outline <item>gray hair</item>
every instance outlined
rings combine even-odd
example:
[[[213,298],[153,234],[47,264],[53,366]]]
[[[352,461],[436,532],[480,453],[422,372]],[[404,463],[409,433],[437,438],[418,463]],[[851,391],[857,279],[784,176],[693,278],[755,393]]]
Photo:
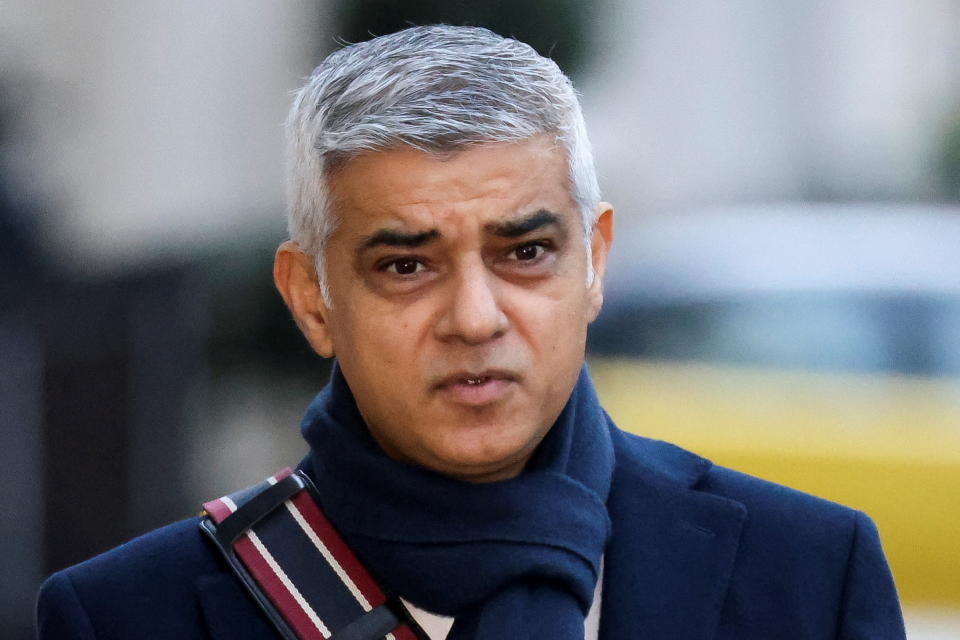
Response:
[[[529,45],[482,28],[439,25],[412,28],[344,47],[325,58],[296,95],[287,120],[288,232],[299,248],[314,259],[324,302],[331,304],[325,269],[325,247],[336,223],[329,206],[326,179],[331,172],[360,153],[408,147],[434,154],[452,153],[474,144],[522,141],[542,133],[555,134],[567,157],[570,194],[580,210],[588,259],[588,285],[593,279],[590,240],[600,195],[589,142],[578,98],[571,82],[551,59],[542,57]]]

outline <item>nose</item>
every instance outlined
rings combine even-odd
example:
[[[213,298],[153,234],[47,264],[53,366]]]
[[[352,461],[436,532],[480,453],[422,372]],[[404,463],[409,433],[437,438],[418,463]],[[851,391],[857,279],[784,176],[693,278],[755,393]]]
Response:
[[[467,344],[480,344],[499,337],[506,331],[508,320],[502,309],[494,276],[481,264],[467,265],[460,269],[449,285],[449,291],[444,301],[445,307],[437,326],[438,337],[444,340],[459,340]]]

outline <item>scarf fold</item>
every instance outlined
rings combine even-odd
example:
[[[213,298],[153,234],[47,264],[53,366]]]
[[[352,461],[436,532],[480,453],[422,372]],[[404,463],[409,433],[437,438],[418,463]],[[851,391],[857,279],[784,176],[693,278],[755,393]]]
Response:
[[[457,618],[448,640],[503,637],[581,640],[599,572],[601,556],[610,534],[610,521],[605,504],[612,481],[614,458],[609,422],[596,397],[585,366],[567,404],[521,475],[509,480],[478,484],[468,483],[388,458],[368,433],[343,374],[335,365],[331,380],[310,405],[301,429],[312,450],[301,466],[315,481],[325,513],[384,587],[428,611]]]

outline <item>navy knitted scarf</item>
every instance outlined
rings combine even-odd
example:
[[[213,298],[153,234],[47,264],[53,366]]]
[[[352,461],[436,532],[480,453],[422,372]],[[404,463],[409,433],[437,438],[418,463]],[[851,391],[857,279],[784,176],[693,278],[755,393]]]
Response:
[[[367,431],[348,385],[336,366],[331,380],[310,406],[301,429],[312,450],[302,467],[315,480],[325,513],[384,587],[426,610],[457,618],[448,639],[499,638],[581,640],[600,568],[600,560],[611,530],[605,503],[611,486],[614,463],[609,421],[598,402],[585,366],[566,406],[521,475],[510,480],[481,484],[468,483],[388,458]]]

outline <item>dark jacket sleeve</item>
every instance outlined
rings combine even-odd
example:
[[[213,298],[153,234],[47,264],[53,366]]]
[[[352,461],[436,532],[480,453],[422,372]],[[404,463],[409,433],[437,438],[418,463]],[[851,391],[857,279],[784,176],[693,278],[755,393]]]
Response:
[[[847,567],[840,618],[840,627],[837,634],[838,640],[904,640],[906,636],[898,597],[891,572],[883,553],[877,528],[866,514],[858,512]]]
[[[53,575],[43,584],[39,593],[37,607],[37,639],[42,640],[94,640],[96,636],[88,616],[77,595],[69,575],[62,571]]]

